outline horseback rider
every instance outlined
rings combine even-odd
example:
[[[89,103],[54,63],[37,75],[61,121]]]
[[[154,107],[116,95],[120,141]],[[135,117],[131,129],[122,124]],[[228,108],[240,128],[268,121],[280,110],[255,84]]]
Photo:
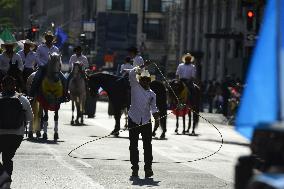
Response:
[[[14,51],[15,47],[16,47],[17,43],[12,41],[6,41],[5,43],[0,46],[4,49],[4,51],[0,56],[0,76],[1,78],[6,75],[11,75],[17,79],[18,79],[19,84],[21,89],[24,87],[22,75],[22,72],[24,68],[21,57],[19,54]]]
[[[35,44],[31,41],[29,39],[25,39],[27,40],[24,40],[24,49],[18,52],[22,59],[24,67],[23,73],[23,77],[25,84],[27,79],[35,70],[35,67],[38,63],[37,57],[35,52],[32,50],[35,48]]]
[[[152,145],[151,143],[152,139],[152,135],[151,112],[156,120],[160,117],[156,105],[156,95],[150,88],[151,77],[148,71],[144,69],[145,65],[140,66],[136,67],[129,72],[129,80],[131,88],[131,103],[130,108],[128,114],[129,130],[130,148],[129,146],[130,154],[130,159],[132,166],[132,176],[137,177],[139,168],[138,161],[139,163],[139,155],[138,146],[139,134],[141,133],[142,137],[144,152],[144,158],[145,166],[144,164],[145,177],[149,177],[153,176],[152,165],[153,156],[152,155]]]
[[[34,98],[36,94],[44,75],[46,71],[47,65],[49,59],[49,55],[53,53],[57,53],[60,54],[59,50],[54,44],[55,40],[55,36],[54,35],[51,31],[47,31],[44,35],[45,41],[46,42],[38,46],[36,53],[36,54],[38,58],[38,64],[39,68],[34,77],[34,80],[33,80],[30,92],[30,96]],[[61,71],[59,73],[59,77],[64,87],[64,101],[69,101],[68,97],[66,96],[68,95],[67,90],[66,83],[66,79]]]
[[[73,50],[74,54],[70,57],[69,63],[69,67],[71,71],[75,62],[81,62],[82,66],[82,68],[84,71],[89,68],[89,65],[87,57],[82,54],[82,47],[80,45],[76,46]]]
[[[190,91],[194,91],[192,90],[193,88],[194,82],[196,78],[196,66],[192,63],[194,62],[194,58],[189,52],[182,57],[182,63],[179,64],[176,71],[176,78],[184,82],[188,88],[189,90]]]
[[[144,64],[144,60],[143,59],[139,54],[139,52],[137,48],[135,47],[129,47],[127,50],[129,54],[129,55],[133,60],[133,67],[140,66]]]

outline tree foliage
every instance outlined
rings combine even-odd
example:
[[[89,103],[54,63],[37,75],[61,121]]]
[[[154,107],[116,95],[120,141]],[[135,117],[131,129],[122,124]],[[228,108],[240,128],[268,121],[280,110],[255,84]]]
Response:
[[[0,0],[0,7],[3,9],[12,9],[16,7],[18,2],[18,0]]]

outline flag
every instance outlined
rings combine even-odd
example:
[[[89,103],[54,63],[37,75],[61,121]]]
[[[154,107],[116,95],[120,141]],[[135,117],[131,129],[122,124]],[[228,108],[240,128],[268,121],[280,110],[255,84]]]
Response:
[[[59,27],[57,27],[55,33],[56,38],[56,42],[55,46],[58,46],[56,47],[61,48],[65,42],[68,38],[67,34]]]
[[[275,123],[278,118],[279,103],[277,77],[277,25],[276,0],[268,0],[266,10],[264,15],[263,24],[260,31],[258,40],[252,58],[247,78],[245,90],[242,97],[240,106],[236,120],[236,130],[249,139],[251,140],[254,129],[265,123]]]
[[[16,42],[16,40],[14,36],[12,34],[9,29],[5,28],[7,29],[3,29],[5,30],[0,34],[0,39],[1,37],[2,41],[6,42],[7,41]]]

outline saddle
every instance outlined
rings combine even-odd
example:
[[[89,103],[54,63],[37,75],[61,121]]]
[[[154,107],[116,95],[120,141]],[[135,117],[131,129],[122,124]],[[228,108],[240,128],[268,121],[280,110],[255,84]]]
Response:
[[[42,81],[40,93],[41,94],[37,96],[37,99],[43,107],[45,109],[52,110],[50,111],[55,111],[59,109],[62,97],[64,96],[64,88],[62,83],[60,79],[56,82],[51,82],[46,78],[45,77]]]

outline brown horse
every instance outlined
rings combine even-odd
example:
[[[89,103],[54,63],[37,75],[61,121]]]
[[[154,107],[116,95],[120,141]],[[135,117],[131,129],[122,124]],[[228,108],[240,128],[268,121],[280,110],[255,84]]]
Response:
[[[190,91],[184,82],[180,80],[174,79],[168,84],[170,84],[169,91],[169,100],[173,111],[176,116],[176,127],[175,132],[178,133],[179,121],[179,117],[180,115],[183,119],[183,134],[188,133],[191,127],[191,117],[193,113],[193,124],[192,135],[195,135],[195,129],[198,124],[199,120],[199,111],[200,95],[200,91],[199,87],[195,84],[193,84],[193,86]],[[187,114],[189,118],[188,123],[188,127],[186,131],[185,127],[185,115]]]

